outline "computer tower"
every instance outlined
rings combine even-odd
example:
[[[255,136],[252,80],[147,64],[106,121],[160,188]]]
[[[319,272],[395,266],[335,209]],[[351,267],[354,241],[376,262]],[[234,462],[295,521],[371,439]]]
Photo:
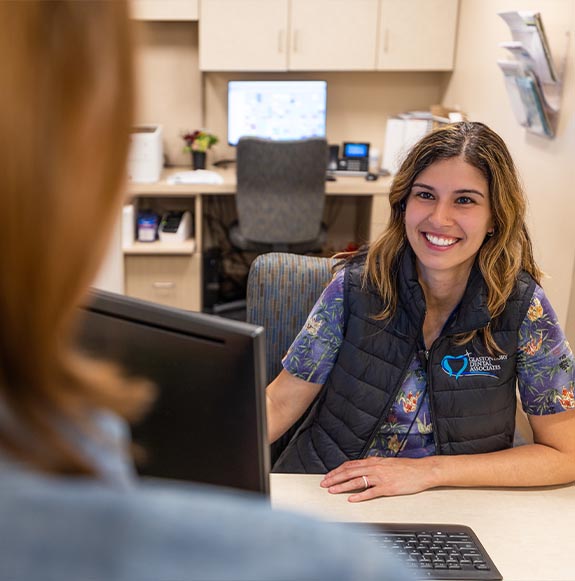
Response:
[[[220,248],[214,247],[205,250],[203,254],[203,308],[205,312],[212,312],[213,307],[220,301],[220,294],[222,274],[222,257]]]

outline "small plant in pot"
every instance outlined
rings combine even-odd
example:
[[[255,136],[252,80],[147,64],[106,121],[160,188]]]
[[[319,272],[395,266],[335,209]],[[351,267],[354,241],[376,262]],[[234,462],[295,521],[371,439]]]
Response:
[[[205,130],[197,130],[193,131],[188,131],[182,134],[182,137],[186,144],[182,151],[191,153],[192,159],[192,165],[194,169],[205,169],[206,165],[206,152],[214,145],[218,142],[218,138],[214,135]]]

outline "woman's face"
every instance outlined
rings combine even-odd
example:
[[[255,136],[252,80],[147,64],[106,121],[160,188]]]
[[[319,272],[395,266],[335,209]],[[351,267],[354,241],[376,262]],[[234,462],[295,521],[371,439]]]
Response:
[[[436,162],[421,172],[416,178],[407,199],[405,215],[405,223],[407,238],[417,257],[420,275],[444,274],[468,276],[470,270],[476,255],[493,225],[487,181],[479,170],[459,157],[455,157]]]

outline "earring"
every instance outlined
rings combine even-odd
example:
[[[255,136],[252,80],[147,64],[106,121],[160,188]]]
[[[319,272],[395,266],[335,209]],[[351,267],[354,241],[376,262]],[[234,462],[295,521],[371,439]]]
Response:
[[[493,236],[495,232],[494,230],[491,230],[486,233],[486,234],[488,237],[492,237]]]

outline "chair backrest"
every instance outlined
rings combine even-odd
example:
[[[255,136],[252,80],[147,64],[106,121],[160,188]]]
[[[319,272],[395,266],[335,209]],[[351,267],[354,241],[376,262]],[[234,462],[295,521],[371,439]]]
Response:
[[[305,256],[286,253],[267,253],[257,257],[252,264],[249,272],[247,290],[247,321],[265,327],[267,353],[266,357],[268,381],[272,381],[282,368],[281,360],[297,334],[303,326],[313,306],[332,276],[331,270],[335,260],[329,258]]]
[[[241,235],[248,240],[261,243],[296,243],[314,240],[319,236],[323,214],[325,195],[325,177],[328,155],[328,147],[325,139],[314,138],[295,141],[276,141],[258,138],[241,138],[237,147],[237,181],[236,204]]]

